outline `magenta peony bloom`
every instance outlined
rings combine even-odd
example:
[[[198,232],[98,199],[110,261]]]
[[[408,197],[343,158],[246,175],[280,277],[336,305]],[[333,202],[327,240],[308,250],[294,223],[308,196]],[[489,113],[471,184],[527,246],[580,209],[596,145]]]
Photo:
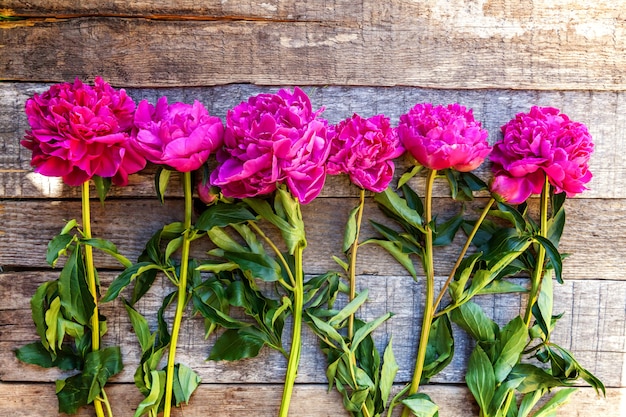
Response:
[[[222,145],[224,128],[220,119],[210,115],[200,101],[195,101],[193,105],[182,103],[176,103],[168,105],[167,97],[161,97],[155,107],[145,100],[139,103],[135,116],[135,124],[138,130],[134,138],[134,144],[139,152],[153,163],[166,165],[180,172],[189,172],[197,169],[206,162],[210,154]]]
[[[312,111],[309,98],[302,90],[296,87],[292,93],[284,88],[276,94],[260,94],[251,98],[228,111],[223,146],[216,154],[218,166],[211,174],[211,183],[220,187],[225,197],[245,198],[270,193],[276,189],[276,184],[286,184],[292,194],[303,204],[307,204],[319,194],[325,181],[326,163],[330,149],[330,143],[327,139],[327,121],[318,117],[322,110]]]
[[[31,163],[35,171],[43,175],[61,177],[66,184],[77,187],[95,176],[110,178],[117,185],[127,185],[129,175],[142,169],[146,162],[129,144],[130,133],[133,126],[133,115],[136,105],[123,89],[118,91],[105,82],[100,77],[96,77],[94,86],[85,85],[78,78],[72,83],[56,84],[40,95],[36,94],[26,102],[25,110],[31,130],[27,131],[24,139],[21,144],[32,151]]]
[[[395,131],[390,125],[389,119],[383,115],[378,115],[365,119],[355,113],[351,118],[346,119],[329,129],[329,137],[331,141],[331,152],[328,160],[327,171],[329,175],[348,174],[352,182],[361,188],[375,192],[381,192],[386,189],[393,177],[394,171],[393,159],[403,154],[404,150]]]
[[[441,170],[451,168],[458,171],[467,172],[474,170],[482,163],[491,150],[487,140],[488,132],[481,128],[481,124],[475,121],[471,109],[467,111],[464,106],[455,103],[445,107],[440,105],[434,106],[430,103],[416,105],[407,113],[401,116],[398,128],[398,134],[402,143],[406,149],[416,160],[420,164],[432,170]]]
[[[546,177],[557,193],[565,192],[567,196],[571,197],[585,190],[585,184],[591,180],[592,175],[588,168],[588,162],[593,149],[592,139],[584,124],[572,121],[556,108],[533,106],[529,113],[520,113],[512,120],[502,127],[503,139],[495,144],[491,158],[494,175],[491,190],[512,204],[518,204],[524,201],[532,194],[541,193]]]

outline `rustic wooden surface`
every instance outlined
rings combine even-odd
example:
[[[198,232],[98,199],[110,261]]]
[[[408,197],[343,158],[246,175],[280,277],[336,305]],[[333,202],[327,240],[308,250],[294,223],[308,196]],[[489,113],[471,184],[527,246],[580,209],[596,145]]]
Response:
[[[474,109],[475,116],[490,132],[490,142],[497,140],[500,126],[532,105],[552,105],[588,126],[597,148],[590,166],[594,176],[588,192],[567,202],[568,221],[561,248],[572,255],[565,262],[565,284],[556,288],[555,312],[565,312],[554,337],[607,385],[607,399],[598,398],[590,388],[582,388],[558,415],[619,417],[626,414],[626,199],[626,163],[623,150],[626,127],[625,1],[540,0],[529,3],[510,0],[443,1],[373,0],[245,1],[136,1],[4,0],[0,5],[0,16],[20,17],[24,20],[0,21],[0,201],[0,327],[0,416],[57,416],[53,381],[62,374],[18,363],[11,350],[37,339],[30,317],[29,299],[38,284],[57,275],[45,265],[45,246],[67,220],[80,215],[79,193],[58,181],[31,173],[29,152],[18,145],[27,125],[23,110],[25,99],[57,82],[100,75],[117,87],[124,87],[136,101],[167,95],[172,102],[199,99],[217,116],[252,95],[295,84],[304,86],[316,107],[325,106],[324,116],[334,123],[356,112],[366,116],[383,113],[395,120],[417,102],[460,103]],[[214,339],[202,340],[202,322],[193,317],[184,325],[179,358],[200,373],[204,382],[180,416],[277,415],[286,361],[271,351],[264,351],[259,358],[238,363],[204,362]],[[395,351],[401,370],[396,380],[398,387],[409,379],[419,326],[422,284],[413,282],[393,260],[374,247],[364,247],[358,268],[360,285],[370,287],[370,301],[361,313],[368,319],[390,310],[397,314],[374,335],[381,347],[393,334]],[[114,241],[126,256],[135,258],[148,237],[163,223],[180,219],[182,204],[176,181],[171,186],[165,206],[159,206],[152,194],[152,168],[132,177],[129,187],[114,189],[104,208],[94,203],[94,234]],[[343,177],[330,177],[320,198],[304,208],[309,244],[305,257],[306,274],[316,274],[334,267],[330,255],[339,253],[343,218],[355,202],[355,191]],[[304,334],[303,358],[292,405],[292,415],[304,417],[345,416],[338,395],[326,392],[323,360],[310,331]],[[105,344],[121,343],[126,367],[109,388],[117,416],[127,416],[141,399],[131,382],[138,351],[126,316],[116,303],[103,307],[110,325]],[[459,336],[454,362],[425,389],[441,407],[441,417],[476,415],[470,395],[463,385],[463,373],[471,347],[466,338]],[[511,296],[480,299],[484,307],[501,323],[514,316],[523,308],[525,297]],[[156,286],[139,307],[150,313],[170,287],[164,283]],[[97,257],[105,286],[117,274],[118,266],[108,258]],[[457,245],[437,254],[442,275],[450,267]],[[443,187],[438,187],[435,207],[445,214],[451,211]],[[365,216],[382,218],[370,200]],[[87,408],[80,415],[93,415]],[[412,182],[419,191],[422,182]]]

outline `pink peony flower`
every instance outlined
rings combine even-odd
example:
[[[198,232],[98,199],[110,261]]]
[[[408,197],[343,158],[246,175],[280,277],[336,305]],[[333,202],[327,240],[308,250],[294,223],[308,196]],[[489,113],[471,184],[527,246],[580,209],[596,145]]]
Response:
[[[206,162],[210,154],[222,145],[224,127],[219,117],[210,116],[205,107],[197,100],[194,104],[176,103],[168,105],[167,97],[161,97],[155,107],[145,100],[139,103],[135,116],[135,124],[138,130],[134,138],[134,144],[139,152],[153,163],[166,165],[180,172],[189,172],[197,169]]]
[[[491,186],[492,191],[514,205],[524,201],[532,194],[541,193],[546,177],[557,193],[565,192],[568,198],[585,190],[585,184],[591,180],[592,175],[588,168],[588,162],[593,150],[592,138],[583,124],[571,121],[568,117],[555,108],[533,106],[528,113],[520,113],[512,120],[502,127],[503,139],[495,144],[491,157],[494,179]]]
[[[218,166],[211,174],[211,183],[220,187],[225,197],[245,198],[270,193],[276,189],[276,184],[286,184],[292,194],[303,204],[307,204],[319,194],[325,181],[326,170],[325,166],[330,150],[330,141],[326,139],[327,121],[318,117],[322,110],[312,111],[309,98],[302,90],[296,87],[292,93],[284,88],[276,94],[261,94],[250,98],[229,111],[227,115],[224,145],[216,154]]]
[[[471,109],[467,111],[464,106],[455,103],[445,107],[440,105],[434,106],[430,103],[416,105],[407,113],[401,116],[398,128],[398,134],[402,143],[406,149],[416,160],[420,164],[432,170],[441,170],[451,168],[458,171],[467,172],[474,170],[482,163],[491,150],[487,140],[488,132],[481,128],[481,124],[475,121]]]
[[[25,110],[31,129],[27,131],[21,144],[32,151],[31,163],[35,171],[43,175],[61,177],[66,184],[73,186],[80,185],[94,176],[109,178],[117,185],[127,185],[129,175],[143,169],[146,160],[129,145],[130,132],[133,126],[133,115],[136,105],[123,89],[118,91],[105,82],[100,77],[96,77],[94,86],[85,85],[77,78],[73,84],[67,83],[52,85],[48,91],[27,100]]]
[[[390,125],[389,118],[382,115],[378,115],[365,119],[356,114],[329,129],[329,136],[331,143],[331,150],[327,168],[329,175],[348,174],[352,182],[361,188],[375,192],[381,192],[386,189],[394,174],[394,166],[393,159],[401,155],[404,151],[396,132]]]

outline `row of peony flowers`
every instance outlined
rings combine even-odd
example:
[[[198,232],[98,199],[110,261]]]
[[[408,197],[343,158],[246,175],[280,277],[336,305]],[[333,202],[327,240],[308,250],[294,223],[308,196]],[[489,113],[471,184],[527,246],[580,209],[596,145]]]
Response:
[[[524,202],[531,194],[540,194],[546,174],[557,193],[564,192],[570,197],[583,191],[591,178],[588,162],[593,149],[592,139],[585,126],[550,107],[534,107],[527,113],[519,114],[502,128],[503,138],[491,148],[487,140],[488,133],[474,118],[471,110],[457,104],[447,105],[418,104],[401,116],[397,127],[392,127],[389,118],[379,115],[365,118],[356,114],[333,126],[321,117],[322,110],[313,111],[308,97],[302,89],[282,90],[275,94],[259,94],[227,111],[225,129],[219,117],[211,116],[201,102],[169,104],[165,96],[154,105],[145,100],[137,106],[124,90],[117,91],[98,77],[92,87],[79,81],[54,85],[46,92],[27,100],[26,111],[31,129],[21,143],[33,152],[32,167],[42,175],[62,177],[66,184],[77,186],[95,176],[112,179],[115,185],[127,185],[129,175],[145,168],[146,160],[183,172],[198,170],[214,152],[218,165],[211,175],[208,184],[217,186],[225,197],[243,198],[272,193],[278,184],[285,184],[302,205],[311,202],[321,191],[327,175],[348,174],[353,183],[366,190],[381,192],[388,186],[394,175],[394,160],[406,151],[423,167],[439,170],[451,168],[463,172],[473,171],[490,154],[493,174],[492,191],[513,204]],[[199,195],[210,198],[204,189]]]
[[[547,246],[552,269],[561,264],[548,237],[548,197],[554,194],[576,195],[584,190],[592,175],[587,166],[594,146],[586,127],[551,107],[532,107],[528,113],[521,113],[502,127],[503,138],[490,147],[487,132],[474,118],[471,110],[457,104],[448,105],[418,104],[401,116],[395,128],[384,114],[365,118],[356,114],[334,125],[321,117],[323,109],[314,111],[306,93],[299,88],[254,96],[227,111],[226,120],[210,115],[201,102],[169,104],[166,96],[152,104],[144,100],[137,105],[123,90],[116,90],[98,77],[92,87],[79,81],[58,84],[26,101],[26,113],[31,127],[21,144],[32,151],[32,167],[42,175],[60,177],[70,186],[83,186],[83,239],[56,238],[50,246],[58,249],[53,259],[75,244],[74,254],[84,245],[85,282],[93,299],[77,307],[63,297],[63,284],[59,284],[59,297],[69,319],[87,326],[93,352],[99,349],[98,293],[91,252],[92,245],[115,255],[129,270],[115,280],[104,299],[112,299],[134,278],[150,270],[160,270],[177,286],[178,298],[165,373],[144,367],[147,397],[135,413],[155,415],[162,408],[169,417],[171,405],[189,397],[173,398],[173,387],[182,368],[175,368],[174,357],[184,306],[189,302],[189,247],[199,231],[228,225],[227,218],[246,241],[250,236],[240,221],[245,221],[261,238],[268,239],[253,221],[255,212],[282,230],[291,261],[276,252],[288,281],[276,278],[292,301],[273,312],[289,309],[293,312],[293,335],[280,415],[286,417],[298,365],[305,294],[301,254],[306,245],[299,204],[308,204],[320,194],[327,175],[346,174],[362,193],[355,233],[344,241],[344,250],[352,259],[343,267],[350,277],[350,302],[343,317],[349,317],[346,339],[312,316],[313,327],[335,341],[341,339],[341,349],[327,345],[329,360],[348,354],[345,364],[349,372],[337,372],[337,386],[352,386],[350,393],[343,387],[344,401],[355,415],[379,415],[390,392],[382,388],[357,401],[362,388],[358,382],[340,379],[360,370],[351,368],[362,362],[356,345],[376,326],[354,323],[354,310],[365,300],[354,291],[356,257],[365,190],[382,194],[379,202],[405,222],[403,211],[414,207],[409,189],[404,188],[406,203],[386,192],[394,176],[394,161],[407,151],[415,168],[400,180],[401,184],[422,166],[429,170],[424,212],[409,220],[408,229],[418,235],[408,242],[423,263],[428,294],[414,374],[402,416],[433,404],[416,392],[420,383],[434,372],[423,375],[430,329],[447,341],[451,337],[441,334],[443,312],[435,313],[444,291],[434,300],[433,230],[437,225],[431,213],[432,182],[439,171],[471,172],[490,157],[493,176],[489,186],[496,199],[513,204],[524,203],[531,194],[542,194],[541,227],[530,235],[523,234],[536,226],[520,226],[519,250],[504,249],[492,256],[501,269],[529,248],[531,240],[541,245],[534,263],[531,292],[525,318],[514,323],[522,349],[543,278]],[[143,169],[148,161],[184,174],[185,219],[181,226],[174,226],[181,238],[168,243],[165,264],[140,262],[133,266],[115,251],[90,237],[88,208],[88,181],[106,179],[119,186],[128,184],[128,176]],[[115,363],[102,382],[100,374],[88,375],[87,381],[65,382],[56,388],[65,412],[74,411],[76,407],[94,401],[97,416],[104,416],[103,406],[112,414],[102,386],[108,377],[121,369],[119,354],[103,353],[97,358],[81,359],[99,369],[101,363]],[[205,220],[204,228],[191,226],[191,171],[205,171],[207,161],[213,153],[217,162],[209,176],[198,183],[197,195],[209,205],[222,198],[245,200],[246,208],[227,207],[216,220]],[[55,344],[64,342],[47,331],[48,313],[39,320],[43,344],[56,362]],[[405,238],[378,227],[388,237],[397,238],[402,250],[391,251],[415,277],[414,268],[399,253],[407,250]],[[230,268],[237,256],[220,247],[228,262],[201,266],[197,269],[215,272]],[[101,385],[79,401],[72,393],[93,379]],[[247,265],[262,257],[261,274],[269,274],[263,253],[245,254]],[[46,286],[37,296],[51,306],[57,292]],[[162,348],[150,355],[142,343],[143,357],[154,366],[159,362]],[[278,194],[271,210],[252,197]],[[513,395],[508,392],[495,407],[506,414]],[[477,400],[492,387],[469,384]],[[182,254],[178,268],[169,264],[169,255],[180,248]],[[458,287],[452,309],[458,307],[477,292],[472,285],[470,295],[461,301]],[[455,268],[459,266],[467,248],[481,224],[477,221]],[[380,379],[393,384],[392,372],[383,368]],[[506,361],[491,351],[494,368]],[[502,375],[507,376],[518,357],[508,352],[512,362]],[[139,319],[133,316],[136,333],[142,333]],[[453,287],[454,269],[444,287]],[[480,403],[483,415],[494,405]],[[478,258],[467,267],[466,281]],[[555,204],[553,216],[559,215],[561,203]],[[500,273],[492,267],[490,280]],[[549,342],[549,329],[545,327],[545,343]],[[494,203],[493,198],[485,209],[484,216]],[[383,405],[373,405],[384,396]],[[514,390],[512,383],[503,387]]]

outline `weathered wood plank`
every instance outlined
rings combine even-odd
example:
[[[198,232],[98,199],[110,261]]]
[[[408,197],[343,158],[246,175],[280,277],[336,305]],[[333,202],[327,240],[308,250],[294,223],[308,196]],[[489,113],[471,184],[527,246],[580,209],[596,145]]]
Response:
[[[623,367],[626,363],[626,326],[623,320],[623,312],[626,308],[626,281],[569,281],[555,288],[554,314],[565,313],[557,327],[552,341],[572,351],[581,364],[594,373],[609,387],[623,387],[626,380]],[[372,320],[389,311],[396,315],[377,330],[374,336],[381,350],[389,339],[393,335],[394,354],[400,367],[396,382],[407,382],[411,377],[423,306],[423,284],[413,282],[410,277],[359,276],[359,286],[369,288],[370,298],[359,314],[366,320]],[[54,278],[50,273],[23,272],[0,274],[0,293],[7,297],[0,310],[0,381],[51,381],[63,374],[56,370],[47,370],[20,363],[14,356],[11,350],[38,339],[30,317],[29,301],[37,286],[44,280]],[[205,361],[215,339],[214,335],[205,341],[203,337],[203,323],[198,317],[185,322],[180,344],[185,347],[177,353],[177,359],[197,371],[206,383],[282,383],[287,361],[275,352],[265,349],[259,358],[234,363]],[[126,313],[120,303],[103,304],[102,313],[107,317],[109,332],[102,343],[121,345],[126,369],[114,379],[119,382],[133,382],[133,374],[139,360],[138,346]],[[307,328],[303,335],[303,354],[297,382],[306,383],[325,383],[325,361],[314,336]],[[489,315],[502,325],[523,311],[526,297],[516,294],[496,296],[484,296],[476,299]],[[463,383],[464,371],[472,346],[462,331],[455,327],[455,358],[446,370],[432,380],[436,383]],[[155,326],[155,313],[162,299],[172,288],[159,281],[138,307]],[[112,273],[103,273],[104,286],[112,279]],[[444,280],[441,276],[437,284],[442,285]],[[285,342],[290,339],[286,329]]]
[[[626,129],[626,93],[616,92],[509,91],[501,90],[461,91],[437,90],[403,87],[389,88],[332,86],[321,88],[307,88],[314,107],[326,107],[323,116],[333,124],[355,113],[367,116],[384,113],[396,124],[400,116],[417,103],[428,102],[443,104],[458,102],[474,110],[474,115],[490,133],[490,143],[501,138],[500,128],[518,113],[527,111],[533,105],[558,107],[573,119],[585,123],[594,139],[596,150],[589,165],[594,177],[583,197],[588,198],[626,198],[626,157],[622,150],[622,134]],[[28,98],[47,89],[49,84],[0,83],[0,194],[0,198],[62,198],[79,197],[79,190],[65,186],[59,178],[47,178],[33,173],[30,164],[30,151],[18,145],[28,127],[23,105]],[[136,102],[145,99],[155,103],[161,95],[167,95],[171,101],[191,102],[195,99],[202,101],[211,113],[224,119],[228,110],[249,97],[264,92],[274,92],[277,88],[246,85],[230,85],[207,88],[127,89]],[[123,188],[113,187],[111,195],[123,196],[153,196],[153,169],[131,176],[130,186]],[[356,191],[344,177],[329,177],[322,195],[335,197],[356,195]],[[487,181],[491,176],[486,163],[479,171],[479,175]],[[168,191],[171,195],[180,195],[180,187],[174,182]],[[407,162],[402,158],[398,162],[397,176],[407,167]],[[441,186],[436,194],[443,197],[448,192]]]
[[[5,80],[28,81],[57,81],[101,75],[117,85],[148,86],[216,85],[241,82],[260,84],[370,85],[387,86],[408,85],[435,88],[494,88],[568,90],[625,90],[626,77],[621,69],[626,65],[624,23],[620,16],[621,7],[604,3],[597,8],[548,7],[545,1],[530,9],[508,9],[509,3],[493,8],[466,7],[459,1],[427,4],[406,2],[382,3],[364,9],[357,23],[258,21],[179,21],[92,17],[64,20],[46,19],[1,23],[0,44],[3,48],[0,63]],[[101,59],[104,50],[108,59]]]
[[[606,279],[623,280],[626,266],[626,245],[620,243],[622,238],[616,231],[626,230],[626,208],[621,200],[575,199],[567,202],[568,220],[561,243],[561,250],[572,255],[564,261],[564,272],[566,279]],[[48,242],[61,230],[67,220],[80,217],[80,203],[76,201],[29,201],[5,200],[0,203],[0,235],[0,265],[6,269],[21,268],[46,268],[45,255]],[[162,207],[156,199],[121,199],[107,201],[103,208],[95,201],[92,208],[94,236],[114,241],[120,252],[130,259],[136,259],[151,236],[165,224],[182,220],[182,200],[169,200]],[[302,208],[307,231],[308,246],[305,252],[305,269],[307,273],[317,274],[336,269],[332,256],[340,254],[345,224],[349,212],[356,203],[354,199],[330,197],[316,200]],[[407,275],[406,271],[390,256],[375,246],[367,245],[362,248],[357,273],[377,275]],[[436,255],[440,273],[444,274],[452,267],[463,241],[459,235],[456,244],[443,248],[437,248]],[[367,203],[365,217],[392,225],[382,214],[370,197]],[[434,209],[443,219],[455,209],[448,199],[436,199]],[[107,256],[97,256],[98,268],[121,268],[117,261]],[[483,199],[479,199],[466,209],[468,218],[477,217],[475,210],[482,209]],[[196,256],[201,257],[210,246],[199,241],[195,245]],[[370,224],[364,224],[363,237],[376,236]],[[273,227],[267,226],[267,232],[279,240]],[[611,251],[607,249],[607,239],[611,240]]]
[[[162,1],[148,0],[128,2],[122,0],[74,2],[70,0],[59,0],[52,2],[39,0],[26,3],[20,0],[5,0],[0,13],[6,16],[33,17],[50,17],[63,18],[90,15],[109,16],[127,16],[166,19],[182,19],[205,20],[228,19],[297,21],[354,21],[364,18],[364,7],[372,8],[371,1],[355,2],[350,0],[318,1],[299,2],[299,1],[252,0],[244,2],[211,0],[200,2],[189,0]]]
[[[278,412],[282,388],[275,385],[242,385],[202,384],[191,398],[189,405],[173,410],[173,417],[217,415],[224,417],[239,417],[243,414],[264,417],[275,416]],[[17,417],[57,417],[57,402],[54,391],[54,384],[12,384],[0,383],[0,413]],[[574,394],[569,402],[559,409],[558,416],[585,417],[592,415],[601,415],[605,417],[622,417],[626,411],[625,403],[626,389],[608,389],[606,398],[599,398],[591,388],[581,388]],[[344,417],[348,415],[342,408],[341,399],[336,391],[328,392],[325,386],[296,384],[290,409],[291,415],[302,417]],[[478,411],[468,390],[463,387],[438,385],[424,386],[422,391],[426,393],[440,406],[440,415],[448,417],[466,417],[470,415],[477,415]],[[107,387],[107,393],[112,403],[114,415],[124,416],[131,415],[143,397],[129,384],[113,384]],[[77,417],[86,417],[94,415],[92,409],[85,407],[78,411]],[[400,415],[400,409],[396,409],[392,416],[396,417]]]

